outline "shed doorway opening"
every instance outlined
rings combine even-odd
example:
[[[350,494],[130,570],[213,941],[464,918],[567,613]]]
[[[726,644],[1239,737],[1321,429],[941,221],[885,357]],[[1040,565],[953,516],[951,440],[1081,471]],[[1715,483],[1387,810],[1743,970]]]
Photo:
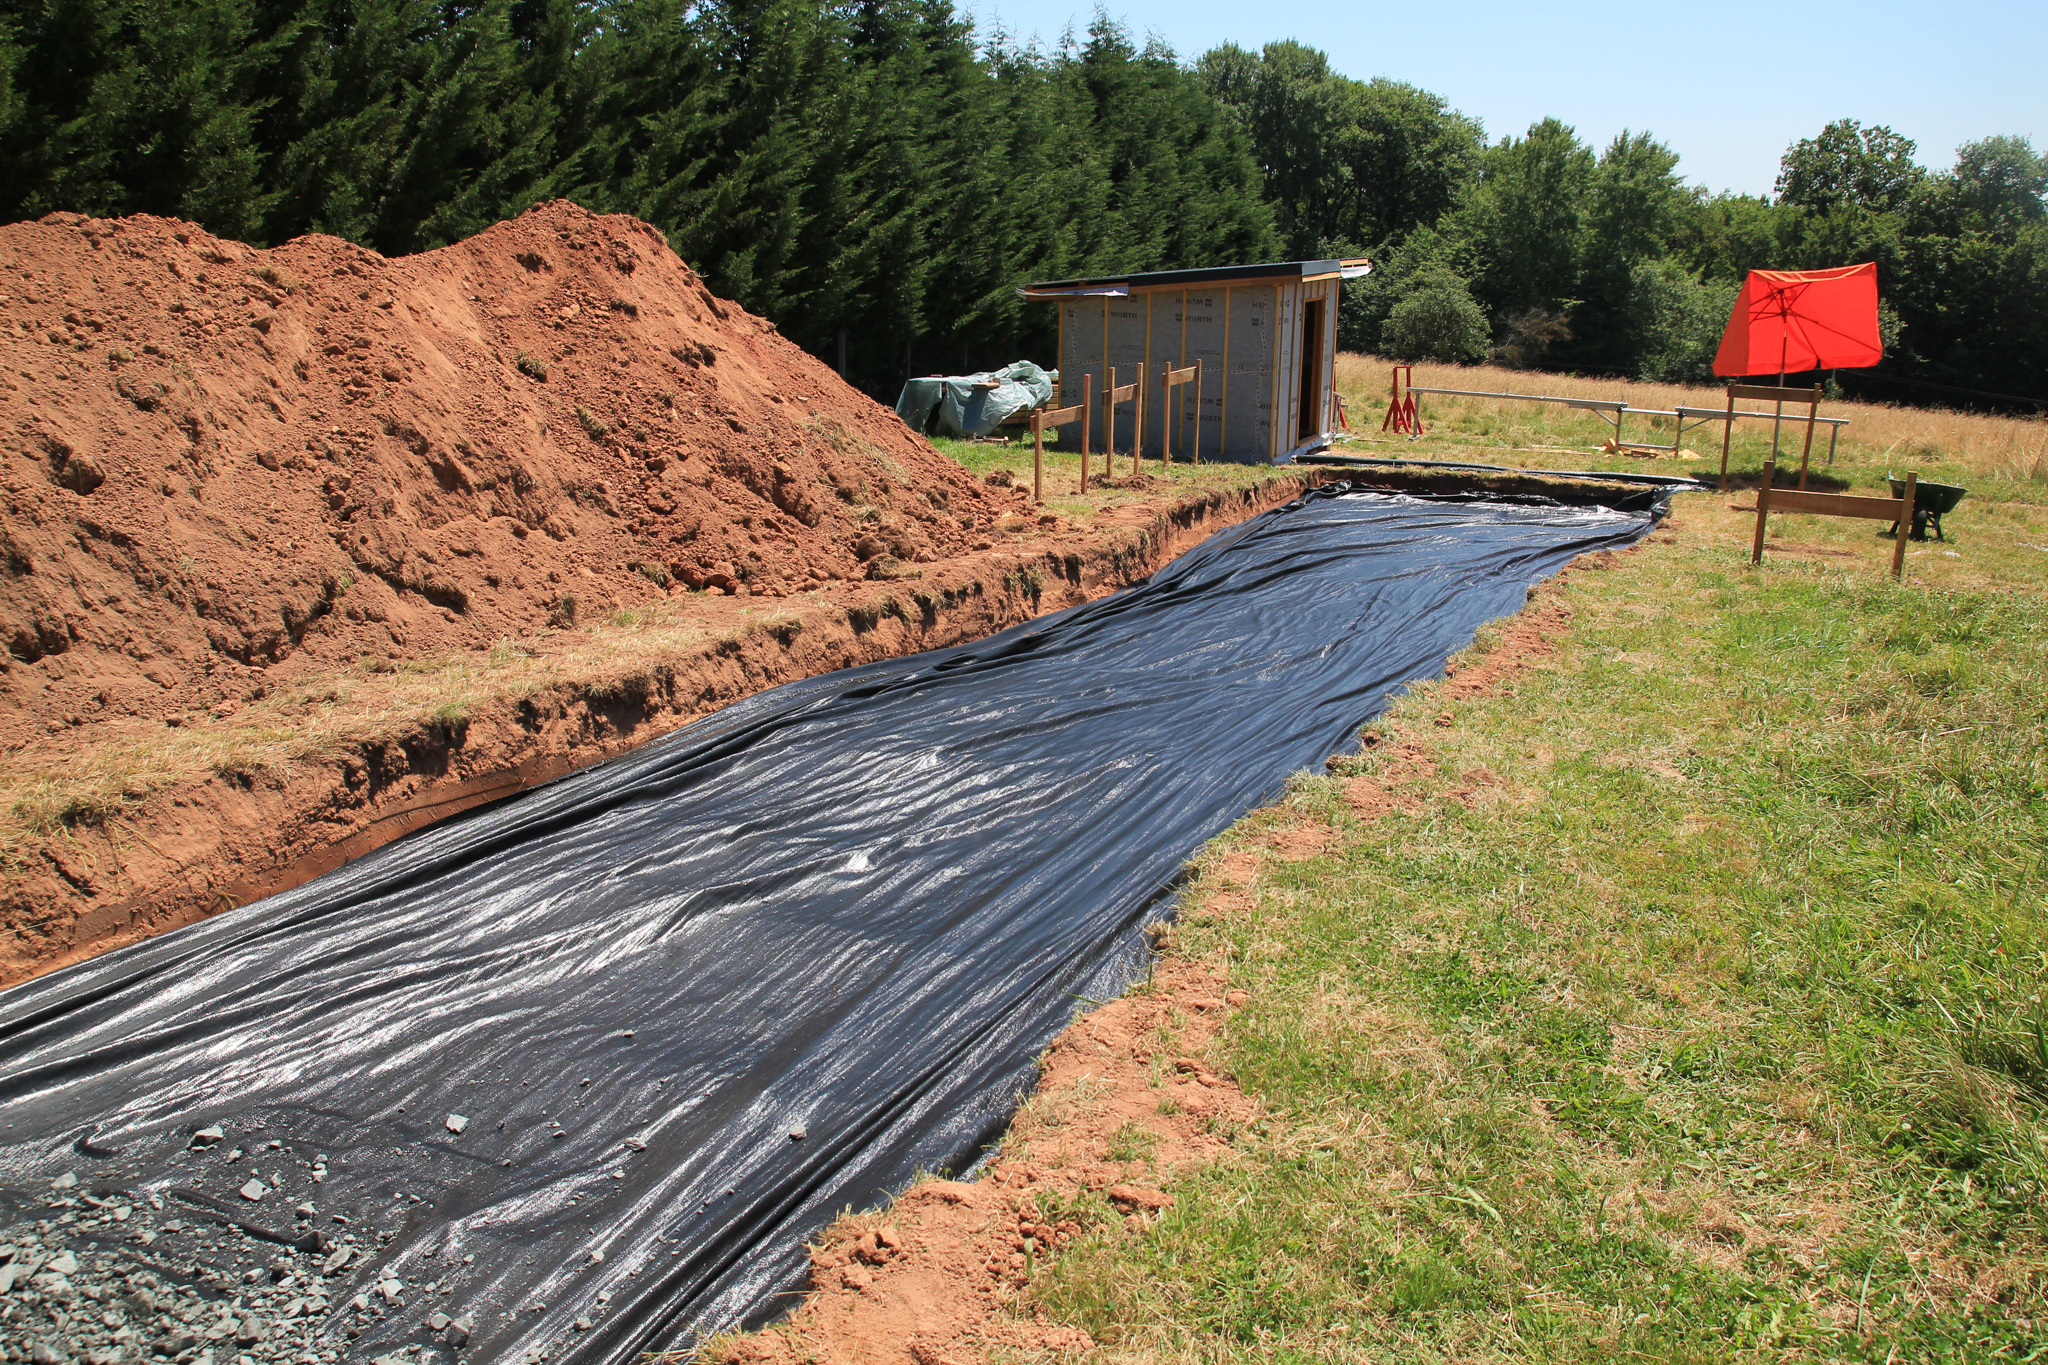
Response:
[[[1323,432],[1323,387],[1321,381],[1324,365],[1322,350],[1324,338],[1324,301],[1318,298],[1306,300],[1303,305],[1301,351],[1298,438],[1313,438]]]

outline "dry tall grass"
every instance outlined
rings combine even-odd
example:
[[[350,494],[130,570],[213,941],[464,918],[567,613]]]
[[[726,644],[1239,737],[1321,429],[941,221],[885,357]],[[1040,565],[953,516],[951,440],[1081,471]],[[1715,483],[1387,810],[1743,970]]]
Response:
[[[2048,482],[2048,420],[1843,401],[1824,403],[1821,414],[1851,419],[1840,435],[1843,448],[1904,464],[1933,456],[1955,461],[1981,480]],[[1684,385],[1606,378],[1588,378],[1486,365],[1472,366],[1416,364],[1414,381],[1418,386],[1475,389],[1550,396],[1621,399],[1633,407],[1672,410],[1678,407],[1722,408],[1726,401],[1719,385]],[[1340,353],[1335,361],[1337,388],[1348,397],[1360,396],[1371,411],[1383,411],[1389,389],[1393,360],[1356,353]],[[1426,423],[1431,412],[1486,413],[1511,420],[1529,414],[1534,406],[1504,400],[1448,399],[1425,395],[1419,398]],[[1705,429],[1718,442],[1718,427]]]

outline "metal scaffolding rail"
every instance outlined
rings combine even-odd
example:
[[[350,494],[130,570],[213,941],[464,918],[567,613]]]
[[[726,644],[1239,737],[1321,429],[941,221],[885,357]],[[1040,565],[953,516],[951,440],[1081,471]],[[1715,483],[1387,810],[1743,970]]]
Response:
[[[1673,410],[1637,408],[1625,401],[1494,391],[1481,391],[1410,385],[1405,392],[1411,395],[1425,394],[1552,403],[1596,413],[1613,426],[1615,446],[1677,453],[1687,432],[1711,421],[1724,421],[1731,417],[1783,421],[1783,414],[1765,411],[1709,409],[1681,406]],[[1627,414],[1677,418],[1672,444],[1622,440],[1622,421]],[[1832,466],[1840,428],[1852,419],[1816,416],[1813,422],[1830,426],[1827,465]],[[1774,428],[1773,459],[1777,453],[1777,432]]]

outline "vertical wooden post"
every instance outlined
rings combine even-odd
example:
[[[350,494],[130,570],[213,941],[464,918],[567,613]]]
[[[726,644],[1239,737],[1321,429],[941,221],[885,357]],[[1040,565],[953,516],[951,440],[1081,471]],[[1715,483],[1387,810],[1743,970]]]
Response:
[[[1058,324],[1058,349],[1056,353],[1058,364],[1056,373],[1060,376],[1055,406],[1060,407],[1068,406],[1065,400],[1069,359],[1065,344],[1068,309],[1074,305],[1062,299],[1057,308]]]
[[[1140,472],[1147,403],[1147,395],[1145,383],[1148,364],[1140,362],[1136,385],[1134,443],[1132,448],[1133,466],[1132,474],[1134,479]]]
[[[1735,402],[1732,383],[1728,386],[1727,401],[1727,414],[1724,420],[1724,438],[1721,456],[1721,467],[1719,488],[1724,494],[1727,490],[1727,477],[1730,443]]]
[[[1171,365],[1161,369],[1162,389],[1162,468],[1171,463],[1175,421],[1177,413],[1172,388],[1165,381],[1172,372]]]
[[[1274,304],[1270,325],[1273,335],[1269,363],[1272,381],[1269,397],[1269,448],[1265,453],[1268,459],[1276,459],[1287,448],[1280,443],[1287,432],[1286,413],[1288,405],[1285,400],[1286,388],[1283,381],[1285,347],[1298,339],[1294,334],[1299,330],[1292,322],[1282,323],[1282,315],[1286,310],[1281,300],[1290,293],[1296,296],[1295,314],[1298,319],[1300,286],[1277,286],[1273,286]]]
[[[1807,484],[1808,463],[1817,417],[1817,408],[1822,395],[1822,388],[1817,383],[1814,387],[1814,394],[1809,413],[1801,459],[1799,489],[1805,491]]]
[[[1108,367],[1111,350],[1110,327],[1111,329],[1110,315],[1111,299],[1105,295],[1103,299],[1103,363]]]
[[[1901,578],[1906,544],[1913,524],[1917,495],[1917,471],[1909,471],[1906,481],[1901,518],[1897,525],[1891,569],[1894,578]]]
[[[1204,369],[1203,360],[1197,357],[1194,402],[1195,414],[1195,431],[1192,462],[1196,465],[1200,465],[1200,408],[1202,397]]]
[[[1757,518],[1753,544],[1752,565],[1760,563],[1765,537],[1770,495],[1775,473],[1775,460],[1767,460],[1764,468],[1762,482],[1759,487],[1757,505]]]
[[[1169,363],[1163,365],[1159,371],[1162,385],[1162,470],[1164,471],[1171,461],[1173,407],[1172,402],[1172,389],[1169,383],[1174,367]]]
[[[1117,368],[1110,365],[1107,372],[1107,384],[1103,391],[1103,424],[1105,439],[1105,479],[1114,479],[1114,465],[1115,407],[1114,392],[1117,385]]]
[[[1092,373],[1085,373],[1083,380],[1083,406],[1081,453],[1081,494],[1086,495],[1091,439],[1091,421],[1094,399]]]
[[[1146,293],[1146,323],[1145,356],[1140,368],[1140,388],[1138,433],[1136,448],[1142,450],[1145,422],[1146,407],[1143,394],[1143,383],[1144,375],[1151,364],[1152,324],[1152,313],[1156,294]]]
[[[1043,505],[1042,483],[1043,471],[1042,413],[1034,411],[1030,419],[1034,451],[1033,480],[1033,500],[1035,505]]]

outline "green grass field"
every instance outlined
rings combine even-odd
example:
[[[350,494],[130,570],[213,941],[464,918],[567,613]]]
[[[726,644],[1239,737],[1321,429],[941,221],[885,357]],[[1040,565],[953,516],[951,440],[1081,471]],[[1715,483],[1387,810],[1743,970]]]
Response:
[[[1117,453],[1109,487],[1102,486],[1103,458],[1101,451],[1090,456],[1090,492],[1083,498],[1080,486],[1081,462],[1078,450],[1069,452],[1050,444],[1052,433],[1047,433],[1048,443],[1043,454],[1042,486],[1046,511],[1081,520],[1127,502],[1158,495],[1169,487],[1193,489],[1251,485],[1274,475],[1273,467],[1264,463],[1209,461],[1197,466],[1184,457],[1163,465],[1155,450],[1137,469],[1152,484],[1152,488],[1115,486],[1130,481],[1134,468],[1128,451]],[[1001,436],[976,441],[941,437],[930,438],[937,449],[983,477],[997,470],[1008,470],[1019,487],[1032,488],[1033,448],[1028,430],[1005,428]]]
[[[1174,1207],[1144,1236],[1107,1232],[1048,1265],[1029,1292],[1033,1308],[1091,1331],[1108,1360],[2023,1360],[2048,1358],[2048,926],[2048,514],[2023,465],[2017,479],[1980,474],[1944,545],[1914,545],[1905,584],[1892,583],[1872,523],[1784,519],[1785,550],[1750,568],[1748,526],[1726,496],[1689,495],[1666,530],[1604,570],[1575,570],[1554,593],[1571,621],[1528,666],[1469,696],[1422,684],[1371,732],[1377,742],[1226,833],[1202,856],[1173,950],[1223,964],[1251,997],[1213,1058],[1265,1106],[1224,1163],[1178,1177]],[[1290,862],[1272,852],[1276,835],[1303,827],[1330,833],[1318,855]],[[1837,458],[1854,483],[1882,474],[1882,453],[1855,442]],[[1248,887],[1221,875],[1227,858],[1266,851]]]

